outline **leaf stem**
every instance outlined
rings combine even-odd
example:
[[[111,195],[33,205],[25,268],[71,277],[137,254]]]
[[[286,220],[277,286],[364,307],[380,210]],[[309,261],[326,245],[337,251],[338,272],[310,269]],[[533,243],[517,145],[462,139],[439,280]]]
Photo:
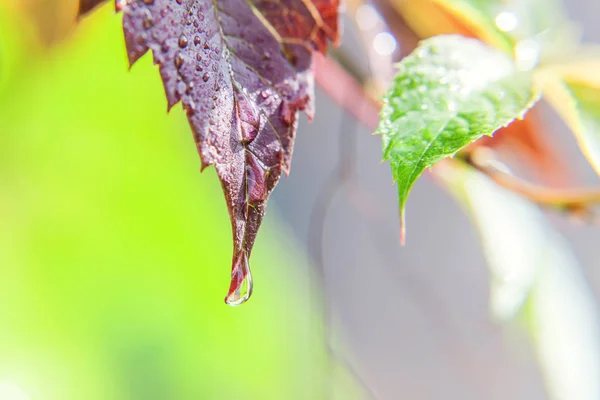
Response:
[[[315,59],[315,77],[316,81],[324,92],[337,104],[343,109],[353,116],[361,123],[370,129],[374,130],[378,127],[380,103],[368,96],[359,81],[349,73],[335,61],[330,58],[315,52],[313,56]]]
[[[464,152],[457,157],[472,167],[485,174],[497,184],[541,206],[557,209],[591,222],[600,222],[594,219],[590,207],[600,204],[600,189],[596,188],[552,188],[529,182],[513,175],[500,163],[493,156],[493,150],[482,147],[468,152]]]

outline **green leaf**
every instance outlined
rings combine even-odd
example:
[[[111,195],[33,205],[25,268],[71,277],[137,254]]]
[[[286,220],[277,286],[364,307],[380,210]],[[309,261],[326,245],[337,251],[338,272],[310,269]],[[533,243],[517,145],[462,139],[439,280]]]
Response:
[[[597,377],[600,372],[600,324],[596,300],[575,257],[563,237],[553,228],[539,208],[515,194],[500,187],[482,174],[465,167],[446,165],[437,171],[438,175],[469,214],[478,230],[490,271],[490,305],[492,314],[499,322],[516,318],[525,323],[524,327],[531,337],[546,384],[550,399],[600,399],[600,388]]]
[[[424,170],[444,158],[450,156],[484,135],[491,135],[498,129],[523,116],[538,98],[530,73],[519,72],[508,57],[476,40],[453,35],[436,37],[425,41],[398,65],[399,70],[390,89],[384,97],[379,127],[376,133],[383,135],[383,158],[390,162],[394,179],[397,183],[402,223],[402,237],[404,237],[404,209],[410,189]]]

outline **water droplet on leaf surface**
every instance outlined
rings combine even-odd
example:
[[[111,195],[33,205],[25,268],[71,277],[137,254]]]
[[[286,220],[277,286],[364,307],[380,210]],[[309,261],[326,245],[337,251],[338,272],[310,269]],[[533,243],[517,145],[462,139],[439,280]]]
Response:
[[[182,34],[179,39],[179,46],[180,48],[184,48],[186,47],[188,43],[188,39],[184,36]]]

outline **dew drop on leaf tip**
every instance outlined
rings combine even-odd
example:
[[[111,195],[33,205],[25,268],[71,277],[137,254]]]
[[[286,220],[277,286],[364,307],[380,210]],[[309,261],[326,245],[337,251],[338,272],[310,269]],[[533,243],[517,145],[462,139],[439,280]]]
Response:
[[[253,289],[253,282],[251,272],[249,266],[247,255],[242,251],[238,257],[232,269],[230,286],[228,294],[225,299],[225,303],[231,306],[237,306],[246,302],[251,296]]]

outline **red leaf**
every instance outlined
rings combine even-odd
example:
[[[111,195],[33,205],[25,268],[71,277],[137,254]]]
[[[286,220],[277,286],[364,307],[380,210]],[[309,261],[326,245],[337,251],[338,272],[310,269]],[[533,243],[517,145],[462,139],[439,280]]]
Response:
[[[312,117],[313,100],[313,49],[325,50],[326,39],[337,40],[337,16],[338,0],[320,0],[312,4],[307,0],[284,0],[277,2],[257,0],[251,3],[244,0],[135,0],[117,1],[117,8],[124,13],[123,24],[129,60],[132,64],[151,48],[163,81],[169,109],[180,100],[187,113],[202,161],[202,168],[214,164],[223,187],[231,219],[234,241],[231,281],[226,303],[239,305],[250,296],[252,288],[248,262],[258,229],[263,219],[267,200],[282,172],[289,173],[298,112],[303,109]]]

